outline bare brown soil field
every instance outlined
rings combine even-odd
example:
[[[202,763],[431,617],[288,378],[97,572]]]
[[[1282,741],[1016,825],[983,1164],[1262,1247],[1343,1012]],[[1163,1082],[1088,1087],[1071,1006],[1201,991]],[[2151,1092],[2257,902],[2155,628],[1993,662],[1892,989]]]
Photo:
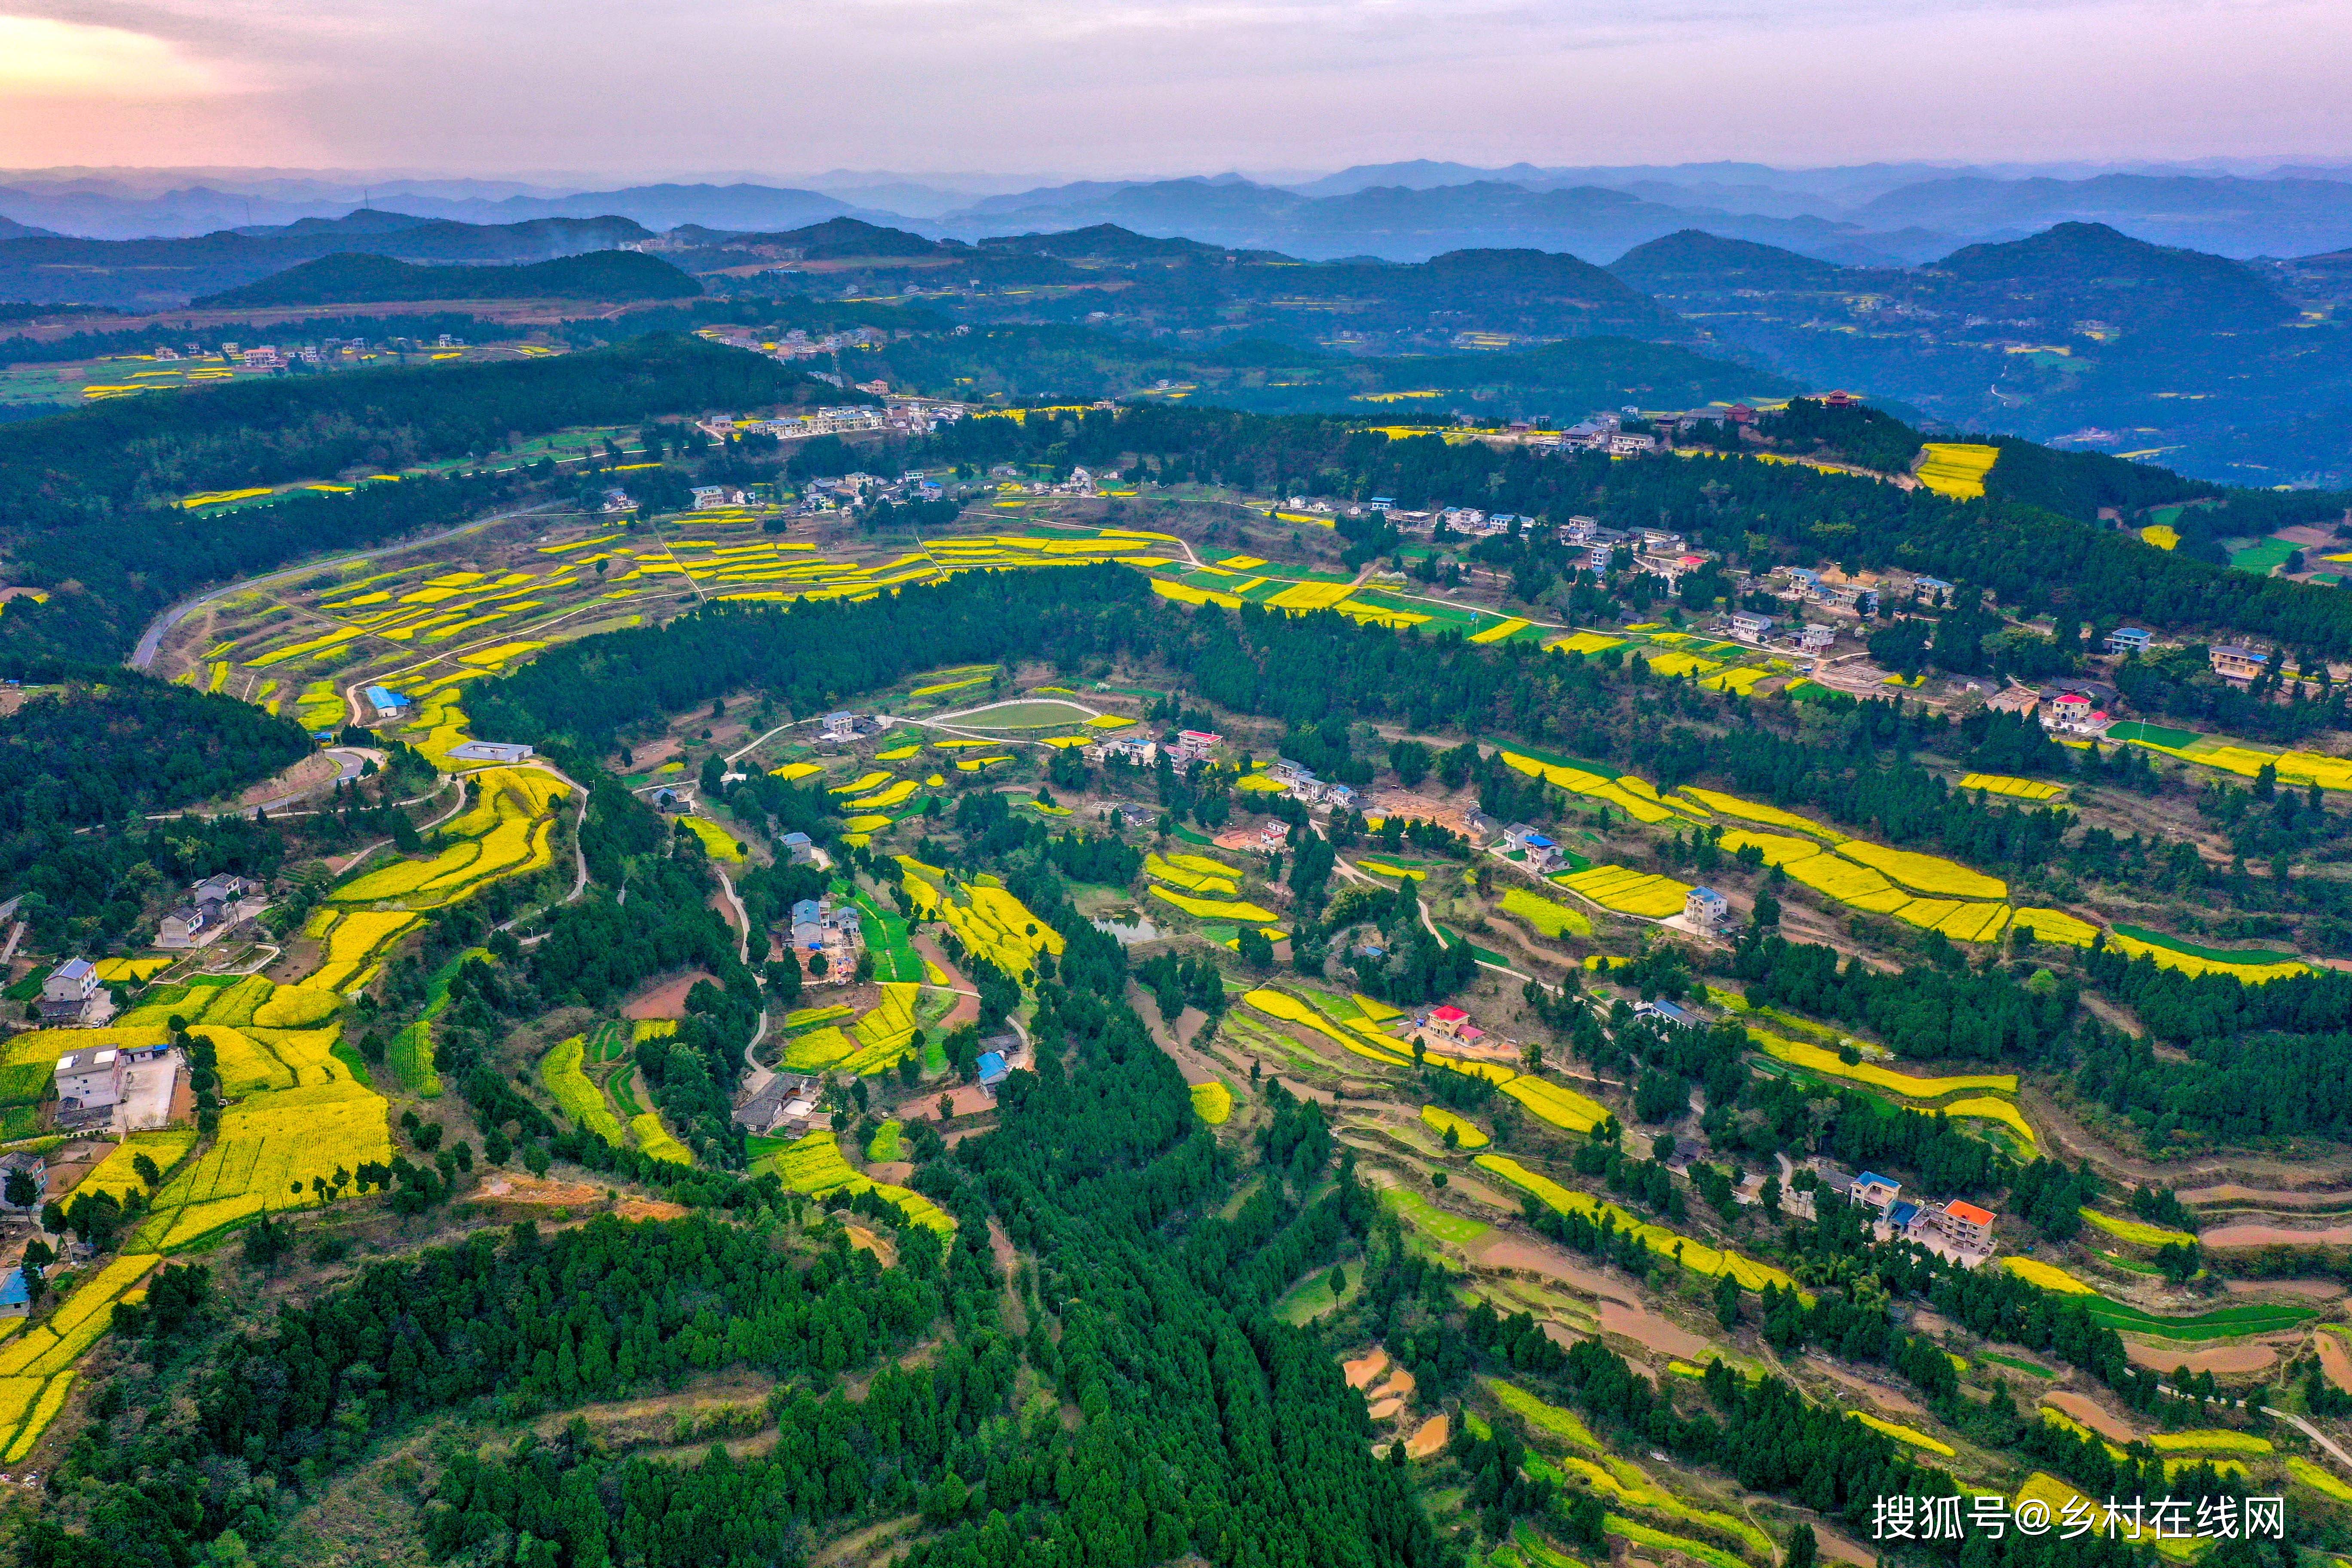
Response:
[[[2252,1222],[2220,1226],[2200,1232],[2199,1243],[2208,1250],[2226,1250],[2272,1246],[2305,1247],[2352,1245],[2352,1223],[2315,1228],[2292,1228],[2278,1225]]]
[[[2041,1403],[2076,1421],[2111,1441],[2125,1446],[2144,1436],[2127,1422],[2107,1411],[2088,1395],[2076,1392],[2061,1390],[2046,1394]]]
[[[1640,1306],[1606,1300],[1600,1304],[1598,1319],[1601,1331],[1627,1338],[1663,1354],[1683,1360],[1696,1360],[1708,1351],[1710,1342]]]
[[[2345,1287],[2334,1281],[2308,1279],[2261,1279],[2257,1280],[2224,1280],[2223,1289],[2230,1294],[2258,1297],[2273,1292],[2318,1300],[2335,1300],[2345,1295]]]
[[[491,1178],[478,1193],[478,1199],[504,1205],[569,1209],[582,1215],[590,1210],[602,1210],[606,1204],[605,1190],[584,1184],[503,1173]],[[625,1220],[663,1220],[683,1217],[688,1211],[682,1205],[661,1200],[625,1196],[611,1211]]]
[[[2136,1363],[2168,1373],[2183,1364],[2192,1373],[2210,1371],[2219,1374],[2251,1373],[2263,1371],[2278,1363],[2278,1353],[2269,1343],[2247,1342],[2199,1349],[2140,1342],[2126,1335],[2125,1342],[2128,1355]]]
[[[1880,1557],[1859,1543],[1838,1533],[1826,1526],[1815,1522],[1812,1528],[1819,1552],[1822,1559],[1857,1564],[1861,1568],[1873,1568],[1881,1561]]]
[[[2288,1189],[2253,1188],[2231,1183],[2222,1183],[2179,1192],[2180,1201],[2193,1207],[2210,1207],[2323,1211],[2352,1205],[2352,1192],[2332,1185],[2315,1185]],[[2335,1178],[2331,1173],[2326,1179],[2332,1182]]]
[[[640,992],[624,1004],[621,1010],[624,1016],[632,1019],[677,1019],[683,1017],[687,995],[696,983],[708,980],[716,985],[717,978],[707,972],[697,970],[665,980]]]
[[[1465,1249],[1471,1261],[1485,1268],[1525,1270],[1563,1283],[1582,1293],[1633,1306],[1638,1300],[1632,1287],[1597,1271],[1561,1247],[1498,1229]]]
[[[2342,1336],[2323,1331],[2315,1335],[2315,1346],[2318,1360],[2327,1378],[2340,1391],[2352,1392],[2352,1351],[2348,1351]]]
[[[1808,1365],[1852,1392],[1857,1393],[1883,1410],[1904,1415],[1923,1416],[1928,1415],[1925,1408],[1906,1395],[1853,1373],[1818,1353],[1811,1353],[1805,1358]]]

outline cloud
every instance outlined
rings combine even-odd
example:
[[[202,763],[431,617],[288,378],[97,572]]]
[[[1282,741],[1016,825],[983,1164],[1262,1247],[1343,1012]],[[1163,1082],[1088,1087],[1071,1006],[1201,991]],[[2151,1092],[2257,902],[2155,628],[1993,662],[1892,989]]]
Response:
[[[0,0],[21,16],[0,19],[0,130],[60,162],[90,162],[92,143],[122,163],[289,162],[478,173],[595,168],[634,177],[695,169],[1000,166],[1127,175],[1422,157],[1570,163],[1727,158],[1815,164],[1895,158],[2158,157],[2352,152],[2352,94],[2337,64],[2352,47],[2352,8],[2336,0],[867,0],[835,6],[728,0],[663,9],[627,0]]]
[[[120,27],[18,15],[0,16],[0,94],[80,100],[148,100],[206,96],[226,90],[226,83],[219,71],[189,58],[176,44],[152,34]]]

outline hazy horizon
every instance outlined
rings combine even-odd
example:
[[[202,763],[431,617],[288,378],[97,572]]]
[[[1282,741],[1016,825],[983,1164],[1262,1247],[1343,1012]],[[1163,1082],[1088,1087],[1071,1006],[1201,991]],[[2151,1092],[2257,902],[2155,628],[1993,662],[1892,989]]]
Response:
[[[362,0],[323,16],[262,0],[12,1],[0,15],[0,163],[12,167],[456,170],[426,176],[572,183],[551,171],[635,183],[710,170],[901,171],[941,166],[1049,171],[1052,178],[1144,178],[1239,169],[1281,175],[1419,158],[1478,164],[1660,165],[1727,160],[1811,169],[1873,163],[2037,163],[2352,158],[2351,8],[2296,0],[2244,8],[2210,0],[1967,0],[1895,17],[1853,0],[1810,0],[1758,16],[1690,0],[1643,9],[1499,0],[1447,7],[1300,0],[886,0],[856,10],[782,12],[729,3],[661,16],[609,5],[566,9]]]

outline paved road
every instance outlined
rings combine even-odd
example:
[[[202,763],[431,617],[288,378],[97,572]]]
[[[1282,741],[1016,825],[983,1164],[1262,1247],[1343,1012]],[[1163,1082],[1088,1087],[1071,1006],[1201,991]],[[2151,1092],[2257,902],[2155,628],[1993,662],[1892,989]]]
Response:
[[[554,502],[541,502],[420,537],[404,539],[358,552],[307,562],[257,576],[237,579],[215,586],[163,611],[143,631],[127,664],[137,670],[150,669],[159,650],[162,637],[195,609],[228,595],[339,565],[366,561],[388,553],[420,548],[470,534],[508,521],[548,509]]]
[[[748,912],[725,868],[714,861],[711,866],[720,883],[725,899],[734,913],[734,922],[739,935],[739,961],[748,965],[748,937],[749,928]]]
[[[2302,1417],[2272,1409],[2271,1415],[2292,1425],[2303,1432],[2324,1449],[2348,1471],[2352,1471],[2352,1456]]]

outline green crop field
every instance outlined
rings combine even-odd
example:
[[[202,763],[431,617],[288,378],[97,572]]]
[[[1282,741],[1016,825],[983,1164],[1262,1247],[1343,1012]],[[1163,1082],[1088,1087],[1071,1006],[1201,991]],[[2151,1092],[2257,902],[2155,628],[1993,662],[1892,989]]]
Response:
[[[2204,946],[2173,936],[2129,924],[2117,923],[2114,929],[2120,934],[2159,947],[2211,962],[2247,964],[2289,963],[2298,962],[2297,954],[2260,950],[2217,949]]]
[[[2104,1327],[2184,1342],[2198,1342],[2295,1330],[2319,1314],[2315,1308],[2274,1303],[2248,1303],[2222,1308],[2192,1317],[2164,1317],[2100,1296],[2080,1298],[2092,1319]]]
[[[1012,702],[948,721],[961,728],[978,730],[1026,730],[1084,724],[1093,715],[1087,710],[1069,703],[1048,700]]]

